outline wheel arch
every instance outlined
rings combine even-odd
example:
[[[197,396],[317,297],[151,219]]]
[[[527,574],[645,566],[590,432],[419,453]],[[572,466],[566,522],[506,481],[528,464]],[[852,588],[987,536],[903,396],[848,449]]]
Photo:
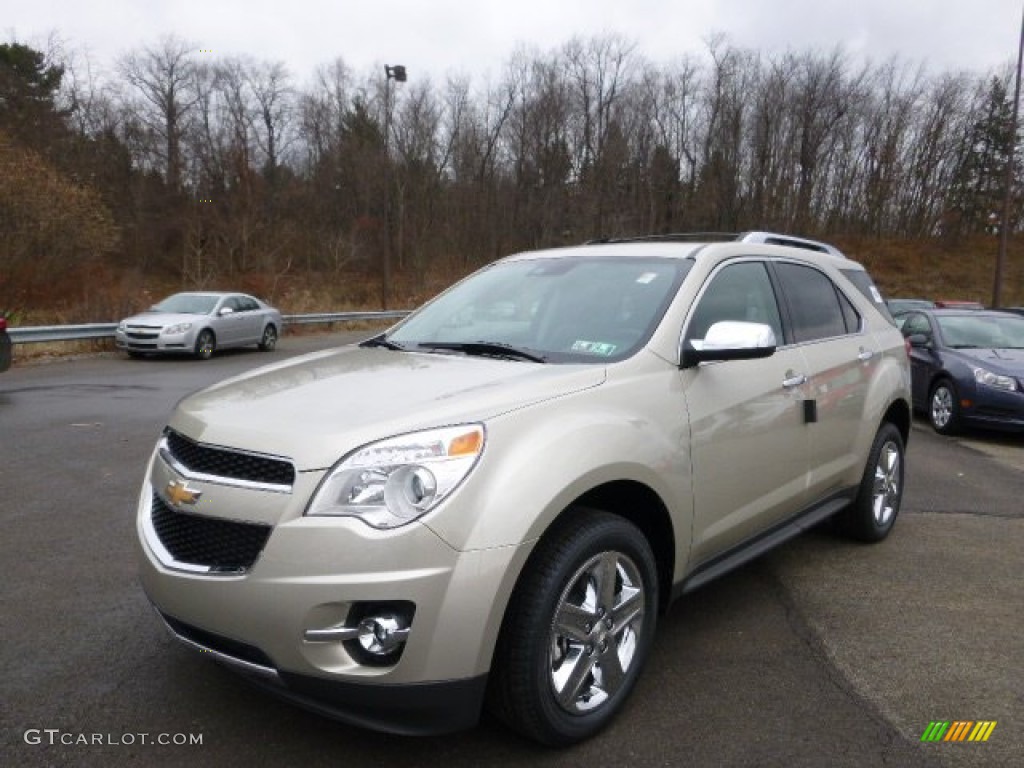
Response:
[[[882,423],[892,423],[899,431],[903,440],[904,446],[906,446],[909,439],[912,420],[911,411],[911,407],[906,401],[901,399],[891,403],[885,412],[882,419]]]
[[[664,611],[671,601],[676,555],[676,535],[668,509],[657,493],[647,485],[633,480],[616,480],[600,484],[578,495],[563,507],[533,542],[521,565],[509,579],[506,593],[502,601],[498,633],[505,620],[509,605],[541,542],[554,531],[586,515],[588,511],[609,513],[619,516],[635,525],[646,538],[654,555],[657,569],[659,596],[659,610]]]
[[[663,612],[670,602],[675,565],[675,554],[676,538],[673,524],[666,505],[654,490],[638,481],[621,480],[606,483],[591,489],[573,501],[559,517],[574,508],[584,508],[604,511],[620,516],[635,525],[645,536],[655,557],[658,572],[659,607]]]

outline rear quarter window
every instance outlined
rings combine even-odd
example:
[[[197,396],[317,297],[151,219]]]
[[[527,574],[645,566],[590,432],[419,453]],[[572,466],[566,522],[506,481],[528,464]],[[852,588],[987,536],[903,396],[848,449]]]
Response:
[[[887,320],[894,325],[896,324],[883,299],[881,294],[866,271],[854,269],[839,270],[853,285],[860,293],[864,295]]]

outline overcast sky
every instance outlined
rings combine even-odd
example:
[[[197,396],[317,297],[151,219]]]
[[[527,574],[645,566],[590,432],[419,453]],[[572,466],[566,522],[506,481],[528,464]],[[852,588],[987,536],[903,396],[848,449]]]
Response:
[[[436,83],[450,73],[497,76],[517,45],[549,52],[575,36],[590,37],[613,32],[636,44],[637,53],[662,64],[685,54],[703,55],[710,34],[725,33],[734,45],[764,52],[830,50],[840,44],[852,55],[881,60],[894,56],[935,69],[984,72],[1016,61],[1023,0],[377,0],[99,0],[0,0],[0,38],[41,46],[54,31],[70,50],[88,51],[95,63],[106,70],[120,53],[154,44],[162,34],[172,33],[219,55],[247,55],[285,63],[300,84],[310,78],[316,67],[340,57],[357,73],[388,64],[405,64],[411,78],[429,75]]]

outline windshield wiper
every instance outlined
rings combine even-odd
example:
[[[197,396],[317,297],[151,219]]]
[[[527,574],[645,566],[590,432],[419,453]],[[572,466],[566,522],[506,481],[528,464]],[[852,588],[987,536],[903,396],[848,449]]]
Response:
[[[400,351],[407,351],[405,347],[388,339],[385,333],[363,341],[358,345],[364,348],[375,347],[379,347],[391,350]]]
[[[482,341],[472,342],[420,342],[417,346],[427,349],[461,351],[468,355],[492,356],[510,359],[516,359],[542,363],[546,363],[546,358],[536,353],[515,346],[500,342]]]

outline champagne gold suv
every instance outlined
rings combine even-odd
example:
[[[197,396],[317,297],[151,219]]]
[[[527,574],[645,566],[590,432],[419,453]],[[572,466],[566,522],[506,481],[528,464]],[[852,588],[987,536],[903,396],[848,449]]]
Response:
[[[722,242],[678,236],[609,241],[515,255],[477,271],[384,333],[361,343],[262,368],[199,392],[180,402],[155,448],[139,498],[137,521],[143,587],[174,635],[292,700],[358,725],[401,733],[438,733],[472,726],[486,705],[514,729],[546,745],[566,745],[589,737],[611,720],[632,690],[649,654],[657,618],[674,599],[829,517],[854,539],[877,542],[890,532],[899,511],[911,410],[906,349],[866,271],[830,245],[758,231]]]

